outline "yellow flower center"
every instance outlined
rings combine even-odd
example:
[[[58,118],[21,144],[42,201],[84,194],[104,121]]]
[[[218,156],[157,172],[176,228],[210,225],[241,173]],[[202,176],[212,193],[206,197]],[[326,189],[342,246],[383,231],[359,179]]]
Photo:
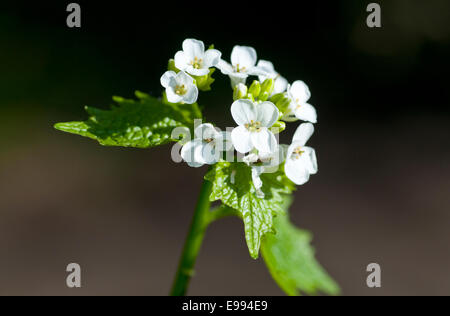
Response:
[[[296,109],[299,109],[301,106],[299,99],[297,98],[295,101],[296,105]]]
[[[259,122],[251,120],[250,123],[244,124],[245,128],[251,132],[259,132],[261,129],[261,122]]]
[[[302,147],[300,146],[296,148],[295,148],[292,154],[292,158],[297,159],[301,158],[300,157],[304,152],[303,150],[302,152]]]
[[[244,72],[246,71],[246,67],[240,67],[240,66],[238,63],[235,67],[235,71],[239,73],[240,72]]]
[[[203,60],[203,59],[196,57],[195,57],[193,61],[192,59],[190,63],[194,69],[198,69],[201,68]]]
[[[175,93],[178,95],[182,95],[186,94],[187,90],[184,84],[182,85],[177,85],[175,88]]]

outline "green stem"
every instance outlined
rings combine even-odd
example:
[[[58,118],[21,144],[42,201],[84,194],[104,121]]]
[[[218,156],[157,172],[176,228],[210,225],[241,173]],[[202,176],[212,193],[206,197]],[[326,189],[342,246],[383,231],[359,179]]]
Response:
[[[210,204],[209,198],[212,190],[212,183],[206,180],[204,180],[202,185],[197,204],[186,241],[184,247],[174,282],[171,292],[171,296],[182,296],[186,294],[187,289],[190,279],[194,272],[194,265],[202,243],[207,226],[211,222],[209,214]]]
[[[209,222],[211,223],[217,220],[227,217],[231,216],[235,216],[240,217],[240,215],[238,211],[229,207],[225,205],[220,206],[213,209],[209,212]]]

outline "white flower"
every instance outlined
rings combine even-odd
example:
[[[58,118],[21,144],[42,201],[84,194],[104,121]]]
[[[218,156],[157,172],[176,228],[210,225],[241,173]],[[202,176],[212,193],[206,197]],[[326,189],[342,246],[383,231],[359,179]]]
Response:
[[[316,123],[317,121],[317,114],[315,108],[311,105],[307,103],[311,95],[308,87],[303,81],[297,80],[292,85],[288,85],[287,90],[287,96],[291,101],[288,108],[288,112],[284,113],[283,120],[288,121],[294,121],[298,119],[309,122]]]
[[[239,46],[235,45],[233,49],[231,55],[231,64],[221,59],[217,66],[223,74],[227,75],[231,78],[232,87],[240,83],[246,83],[246,78],[250,75],[265,75],[266,73],[258,67],[256,67],[257,55],[255,49],[251,47],[245,46]]]
[[[270,79],[274,79],[274,89],[272,94],[276,94],[281,93],[286,91],[288,84],[287,80],[283,77],[277,72],[275,71],[274,66],[270,61],[263,60],[259,60],[258,64],[257,65],[260,69],[267,73],[267,75],[259,75],[258,79],[261,83],[265,81],[263,80]]]
[[[239,126],[233,129],[231,133],[231,139],[236,150],[241,153],[246,153],[255,148],[262,152],[272,152],[276,149],[277,141],[274,135],[269,129],[277,120],[279,115],[279,111],[274,104],[268,101],[256,104],[247,99],[239,99],[234,102],[231,107],[231,113],[234,120]]]
[[[187,74],[183,71],[176,73],[173,71],[166,71],[162,76],[160,80],[162,85],[166,90],[167,100],[172,103],[183,103],[190,104],[195,103],[198,97],[198,89],[194,82],[194,79]]]
[[[285,161],[286,150],[285,145],[280,145],[272,152],[259,152],[254,150],[247,155],[243,157],[243,162],[250,166],[255,167],[262,167],[262,173],[272,173],[277,171],[280,164]]]
[[[285,165],[285,173],[288,178],[298,185],[302,185],[308,181],[311,174],[316,174],[318,170],[317,161],[315,151],[313,148],[305,146],[306,142],[310,138],[314,131],[314,126],[310,123],[304,123],[299,126],[294,135],[292,144],[288,147]]]
[[[205,51],[204,43],[201,41],[193,39],[187,39],[183,41],[182,47],[183,51],[178,51],[175,55],[175,67],[188,73],[195,76],[203,76],[209,74],[209,68],[217,65],[219,61],[221,56],[221,52],[215,49],[209,49]]]
[[[277,171],[280,165],[285,159],[285,155],[286,151],[283,145],[276,147],[275,151],[268,153],[258,152],[254,150],[249,154],[243,158],[243,162],[250,166],[252,171],[252,180],[257,192],[256,192],[258,197],[264,197],[264,194],[261,190],[263,184],[260,175],[263,173],[272,173]]]
[[[219,161],[222,156],[222,153],[231,149],[230,135],[226,132],[220,132],[215,129],[212,124],[204,123],[195,128],[194,132],[195,138],[184,145],[181,151],[181,157],[192,167],[199,167],[205,164],[213,164]]]

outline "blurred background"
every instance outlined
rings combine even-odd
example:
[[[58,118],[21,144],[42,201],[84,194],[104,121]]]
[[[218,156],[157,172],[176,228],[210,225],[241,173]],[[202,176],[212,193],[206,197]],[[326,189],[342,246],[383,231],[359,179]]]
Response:
[[[135,90],[161,95],[159,79],[185,37],[193,37],[215,45],[227,60],[234,44],[255,46],[259,58],[273,61],[277,70],[290,81],[305,80],[312,92],[311,102],[318,110],[319,122],[310,144],[317,150],[320,172],[306,185],[298,188],[291,211],[292,220],[300,227],[312,231],[319,261],[341,286],[344,295],[450,295],[450,149],[450,99],[449,95],[450,1],[391,0],[381,1],[382,27],[373,29],[366,27],[368,1],[299,2],[295,4],[254,2],[249,8],[238,2],[216,3],[165,3],[74,1],[81,5],[82,25],[78,30],[66,27],[66,7],[71,1],[39,2],[11,1],[0,5],[0,223],[0,295],[166,295],[169,291],[205,169],[195,169],[170,161],[170,146],[146,150],[101,147],[95,141],[53,130],[55,122],[85,119],[84,104],[108,109],[113,94],[132,98]],[[254,262],[248,255],[240,219],[227,218],[209,227],[189,293],[195,295],[282,295],[260,259]],[[233,125],[228,109],[232,101],[228,79],[216,71],[213,92],[201,94],[199,102],[204,108],[206,119],[224,127]],[[68,289],[65,284],[66,264],[77,261],[82,267],[82,289]],[[380,263],[382,271],[382,288],[370,290],[366,285],[366,266],[373,262]],[[290,128],[285,141],[293,134]]]

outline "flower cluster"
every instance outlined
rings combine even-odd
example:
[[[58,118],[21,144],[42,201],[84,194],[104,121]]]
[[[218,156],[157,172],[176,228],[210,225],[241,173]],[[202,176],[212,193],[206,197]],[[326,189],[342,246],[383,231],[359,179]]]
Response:
[[[318,170],[315,150],[305,145],[315,130],[313,124],[317,122],[316,110],[308,101],[311,95],[308,87],[303,81],[297,80],[291,84],[277,72],[271,62],[257,59],[257,54],[254,48],[246,46],[234,46],[231,55],[231,63],[223,60],[221,52],[211,47],[206,50],[203,42],[195,39],[186,39],[182,45],[182,50],[177,52],[167,72],[162,75],[161,83],[165,90],[165,98],[169,103],[190,104],[196,103],[200,90],[209,90],[209,85],[212,81],[211,75],[215,67],[230,78],[234,101],[230,106],[231,115],[237,125],[231,132],[222,132],[209,123],[198,125],[194,131],[195,138],[184,144],[180,155],[191,167],[199,167],[206,164],[214,164],[223,159],[223,152],[234,150],[244,155],[242,161],[252,168],[252,179],[258,194],[263,195],[261,191],[262,183],[260,174],[274,172],[282,167],[288,178],[296,184],[301,185],[307,182],[311,174],[315,174]],[[284,130],[287,122],[293,122],[298,120],[305,121],[297,128],[290,145],[278,144],[277,135]],[[246,83],[249,76],[256,76],[259,80],[254,80],[248,87]]]

